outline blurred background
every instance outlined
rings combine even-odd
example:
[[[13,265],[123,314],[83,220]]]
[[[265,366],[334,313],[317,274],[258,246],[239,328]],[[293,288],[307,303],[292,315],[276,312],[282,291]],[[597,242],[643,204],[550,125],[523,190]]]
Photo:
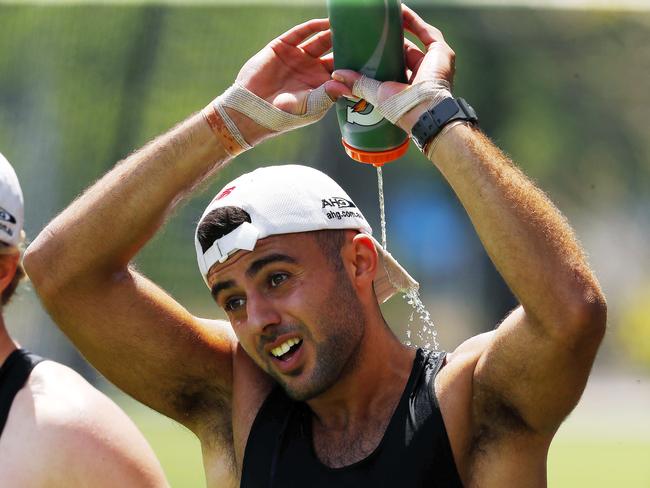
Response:
[[[650,190],[650,2],[520,1],[514,2],[409,2],[426,20],[440,28],[458,55],[455,94],[466,98],[478,112],[483,130],[548,193],[574,225],[609,299],[609,328],[581,404],[560,429],[549,455],[549,485],[553,487],[650,487]],[[24,187],[27,237],[33,239],[44,225],[117,161],[200,108],[230,85],[242,64],[272,38],[308,18],[326,16],[325,1],[271,3],[267,2],[135,3],[114,2],[30,3],[0,1],[0,151],[12,162]],[[441,348],[449,351],[470,335],[492,329],[516,303],[484,252],[460,204],[436,170],[413,147],[405,158],[384,167],[389,249],[420,282],[422,297],[437,327]],[[229,179],[263,164],[300,162],[320,168],[340,182],[380,233],[375,169],[354,162],[345,156],[333,110],[320,123],[265,143],[238,158],[215,180],[178,210],[161,233],[139,254],[136,264],[197,316],[220,317],[197,271],[192,236],[197,218],[216,190]],[[154,447],[173,486],[200,487],[204,482],[199,443],[189,431],[121,394],[90,368],[44,313],[28,283],[5,312],[10,331],[25,347],[72,366],[118,401],[136,421]],[[407,304],[398,297],[385,308],[386,315],[400,338],[422,327]]]

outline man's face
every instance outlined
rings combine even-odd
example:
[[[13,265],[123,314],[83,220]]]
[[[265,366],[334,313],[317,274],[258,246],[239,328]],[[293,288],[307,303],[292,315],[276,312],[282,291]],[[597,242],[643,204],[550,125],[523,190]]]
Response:
[[[334,263],[329,262],[312,233],[297,233],[269,237],[258,241],[254,252],[239,251],[223,264],[217,264],[211,269],[208,280],[216,301],[226,312],[242,347],[259,366],[279,382],[291,397],[297,400],[307,400],[325,391],[337,381],[346,366],[351,364],[364,331],[364,316],[361,304],[347,274]]]

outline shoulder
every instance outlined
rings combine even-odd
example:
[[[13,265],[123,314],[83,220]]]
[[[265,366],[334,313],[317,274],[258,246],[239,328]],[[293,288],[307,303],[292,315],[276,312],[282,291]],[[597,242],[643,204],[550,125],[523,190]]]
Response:
[[[441,371],[440,378],[444,381],[451,381],[463,379],[471,382],[474,370],[482,354],[488,347],[494,338],[495,331],[489,331],[472,337],[463,342],[454,350],[446,354],[445,366]]]
[[[436,377],[435,382],[435,392],[442,414],[456,464],[460,473],[465,472],[469,461],[467,457],[471,446],[473,434],[471,429],[472,421],[473,376],[477,364],[481,356],[493,339],[495,331],[490,331],[470,338],[461,344],[452,352],[448,353],[445,359],[445,364]]]
[[[6,433],[12,449],[29,453],[29,457],[24,456],[20,462],[38,466],[39,472],[49,471],[49,483],[87,484],[94,486],[167,486],[161,467],[143,436],[123,411],[107,397],[93,387],[76,372],[64,365],[51,361],[43,361],[35,367],[26,385],[20,390],[13,403]],[[51,479],[54,472],[65,478],[57,480]]]
[[[471,400],[473,375],[477,364],[482,354],[487,348],[493,339],[495,331],[491,331],[468,338],[453,351],[446,354],[444,366],[436,377],[435,384],[436,395],[442,403],[452,401],[456,404],[461,402],[469,404]]]

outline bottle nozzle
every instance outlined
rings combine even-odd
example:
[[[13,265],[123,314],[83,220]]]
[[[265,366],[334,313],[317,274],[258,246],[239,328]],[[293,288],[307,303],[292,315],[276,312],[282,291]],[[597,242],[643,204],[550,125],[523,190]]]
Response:
[[[407,138],[402,144],[392,149],[381,151],[367,151],[358,149],[351,146],[342,139],[342,143],[348,156],[360,163],[371,164],[376,167],[382,166],[386,163],[396,160],[405,154],[409,148],[410,139]]]

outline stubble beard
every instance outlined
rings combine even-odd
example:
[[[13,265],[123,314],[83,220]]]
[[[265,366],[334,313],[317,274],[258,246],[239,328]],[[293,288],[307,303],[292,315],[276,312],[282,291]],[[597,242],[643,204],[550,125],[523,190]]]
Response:
[[[327,295],[326,304],[318,315],[320,317],[317,327],[326,334],[325,339],[319,342],[312,341],[315,351],[315,364],[308,378],[303,379],[297,384],[278,374],[272,374],[290,398],[297,401],[304,401],[317,397],[332,387],[342,376],[345,372],[354,369],[365,328],[365,318],[362,305],[346,274],[341,272],[335,281],[335,284]]]

